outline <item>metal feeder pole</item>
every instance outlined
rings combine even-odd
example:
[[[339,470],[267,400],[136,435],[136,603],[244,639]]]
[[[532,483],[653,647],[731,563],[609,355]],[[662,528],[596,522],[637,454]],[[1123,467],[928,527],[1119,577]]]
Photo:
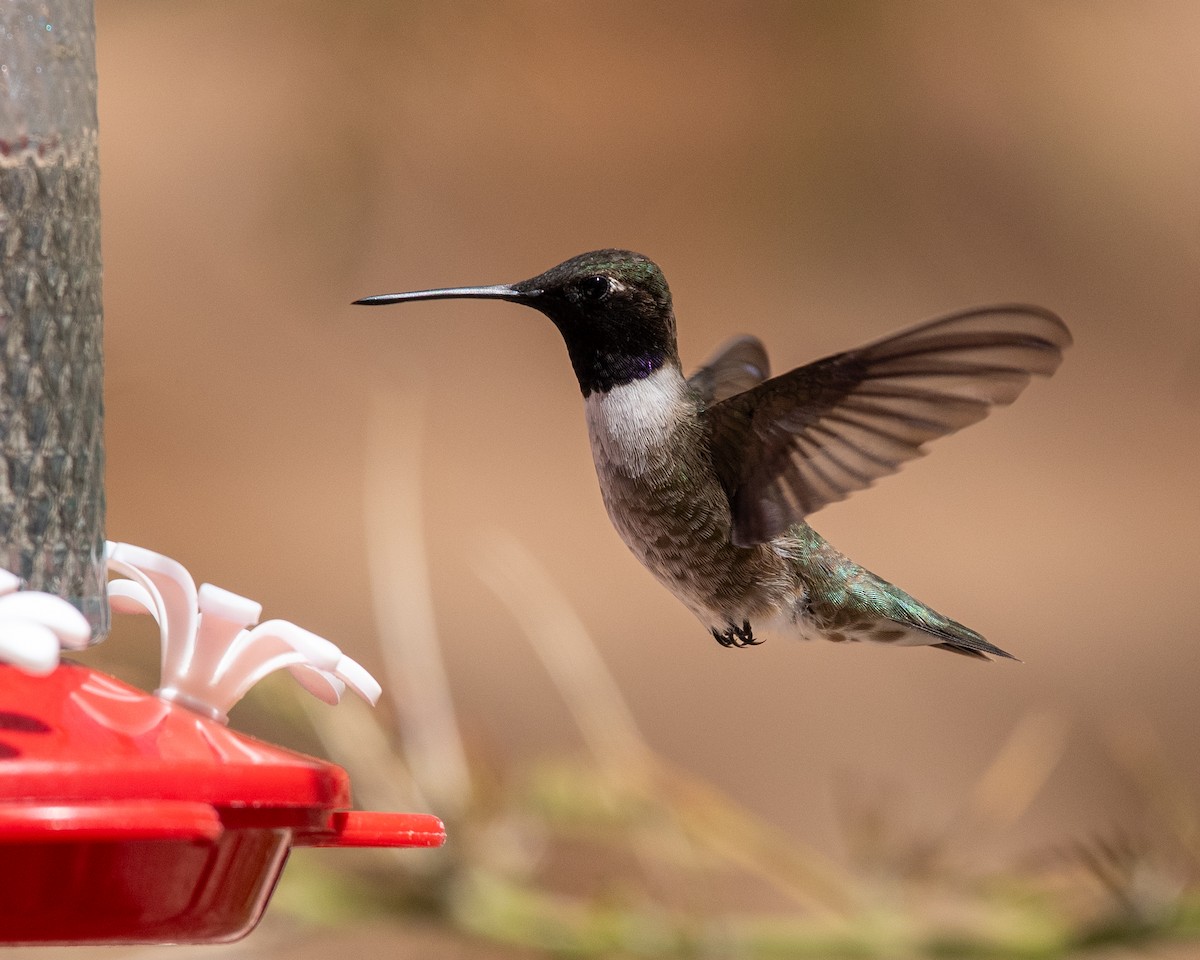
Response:
[[[0,565],[21,577],[30,588],[56,593],[77,605],[92,624],[95,641],[107,633],[109,616],[105,592],[102,307],[94,17],[92,0],[0,0]]]

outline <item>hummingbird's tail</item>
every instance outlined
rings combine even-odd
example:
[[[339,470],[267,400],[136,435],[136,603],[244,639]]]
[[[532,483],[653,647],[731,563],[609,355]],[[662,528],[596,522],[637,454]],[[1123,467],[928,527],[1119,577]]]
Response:
[[[900,645],[925,645],[986,661],[993,657],[1017,660],[1015,656],[989,642],[979,633],[952,619],[941,614],[884,580],[864,570],[863,593],[867,594],[868,607],[877,619],[865,632],[865,638]]]
[[[949,630],[932,630],[928,628],[918,628],[937,637],[945,637],[942,642],[929,644],[936,648],[987,661],[992,657],[1011,659],[1020,662],[1018,658],[989,642],[978,633],[954,621],[946,619]]]
[[[795,525],[781,544],[782,552],[797,562],[796,570],[805,587],[805,595],[797,614],[820,634],[831,640],[863,640],[905,646],[930,646],[982,660],[993,657],[1017,660],[1013,655],[989,642],[977,632],[931,608],[894,585],[845,557],[807,525]]]
[[[863,574],[849,585],[851,593],[857,594],[876,619],[872,629],[867,632],[868,638],[900,645],[925,645],[986,661],[993,657],[1017,660],[1013,655],[991,643],[976,631],[940,613],[869,571],[861,568]]]
[[[934,610],[888,582],[864,569],[862,579],[849,585],[849,591],[862,606],[857,605],[859,629],[825,630],[826,635],[836,639],[838,634],[849,635],[856,633],[863,639],[905,646],[929,646],[986,661],[993,657],[1017,660],[1013,655],[991,643],[976,631]]]

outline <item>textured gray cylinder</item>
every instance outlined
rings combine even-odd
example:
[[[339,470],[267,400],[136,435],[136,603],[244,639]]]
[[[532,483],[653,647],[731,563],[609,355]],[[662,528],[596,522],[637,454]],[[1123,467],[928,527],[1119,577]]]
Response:
[[[108,631],[108,611],[104,586],[104,491],[102,314],[94,24],[92,0],[0,0],[0,371],[0,565],[24,578],[30,587],[59,594],[78,606],[91,622],[96,639]]]

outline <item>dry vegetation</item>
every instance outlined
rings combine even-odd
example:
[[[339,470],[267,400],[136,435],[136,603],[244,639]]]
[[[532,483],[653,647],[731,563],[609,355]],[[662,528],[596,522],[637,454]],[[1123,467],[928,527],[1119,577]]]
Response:
[[[476,941],[485,954],[497,945],[569,956],[805,958],[1048,958],[1116,955],[1122,949],[1200,946],[1200,809],[1175,781],[1151,737],[1125,737],[1111,746],[1148,815],[1137,831],[1070,837],[1040,855],[989,869],[980,866],[974,853],[989,829],[1018,817],[1040,789],[1065,744],[1065,730],[1045,717],[1030,717],[1016,728],[952,822],[932,827],[905,809],[901,791],[842,790],[844,863],[836,863],[782,835],[708,784],[669,764],[643,741],[598,653],[545,572],[513,541],[497,539],[485,553],[484,575],[510,603],[569,706],[588,749],[579,755],[518,770],[494,770],[479,758],[467,758],[461,795],[441,798],[435,809],[454,809],[448,846],[438,856],[366,854],[340,863],[308,854],[293,863],[274,907],[304,920],[348,925],[387,917],[425,928],[431,923]],[[328,752],[348,767],[364,805],[407,809],[438,793],[414,775],[415,766],[363,707],[305,711]],[[435,744],[438,754],[467,756],[460,742]],[[433,723],[440,731],[454,727],[443,718]],[[409,732],[394,742],[422,741]]]

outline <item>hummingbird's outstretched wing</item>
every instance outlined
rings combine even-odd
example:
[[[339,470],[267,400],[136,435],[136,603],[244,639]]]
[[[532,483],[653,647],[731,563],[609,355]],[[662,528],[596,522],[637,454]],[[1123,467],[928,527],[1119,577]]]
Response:
[[[745,547],[766,541],[826,504],[841,499],[923,453],[922,444],[984,418],[992,406],[1012,403],[1034,375],[1051,375],[1072,339],[1061,318],[1039,306],[1000,305],[968,310],[930,321],[851,351],[837,354],[777,376],[707,408],[703,413],[716,467],[730,501],[733,518],[732,542]]]
[[[767,379],[769,375],[769,362],[765,348],[759,338],[749,335],[741,335],[722,344],[688,379],[689,385],[698,392],[704,406],[708,406],[748,390]]]

